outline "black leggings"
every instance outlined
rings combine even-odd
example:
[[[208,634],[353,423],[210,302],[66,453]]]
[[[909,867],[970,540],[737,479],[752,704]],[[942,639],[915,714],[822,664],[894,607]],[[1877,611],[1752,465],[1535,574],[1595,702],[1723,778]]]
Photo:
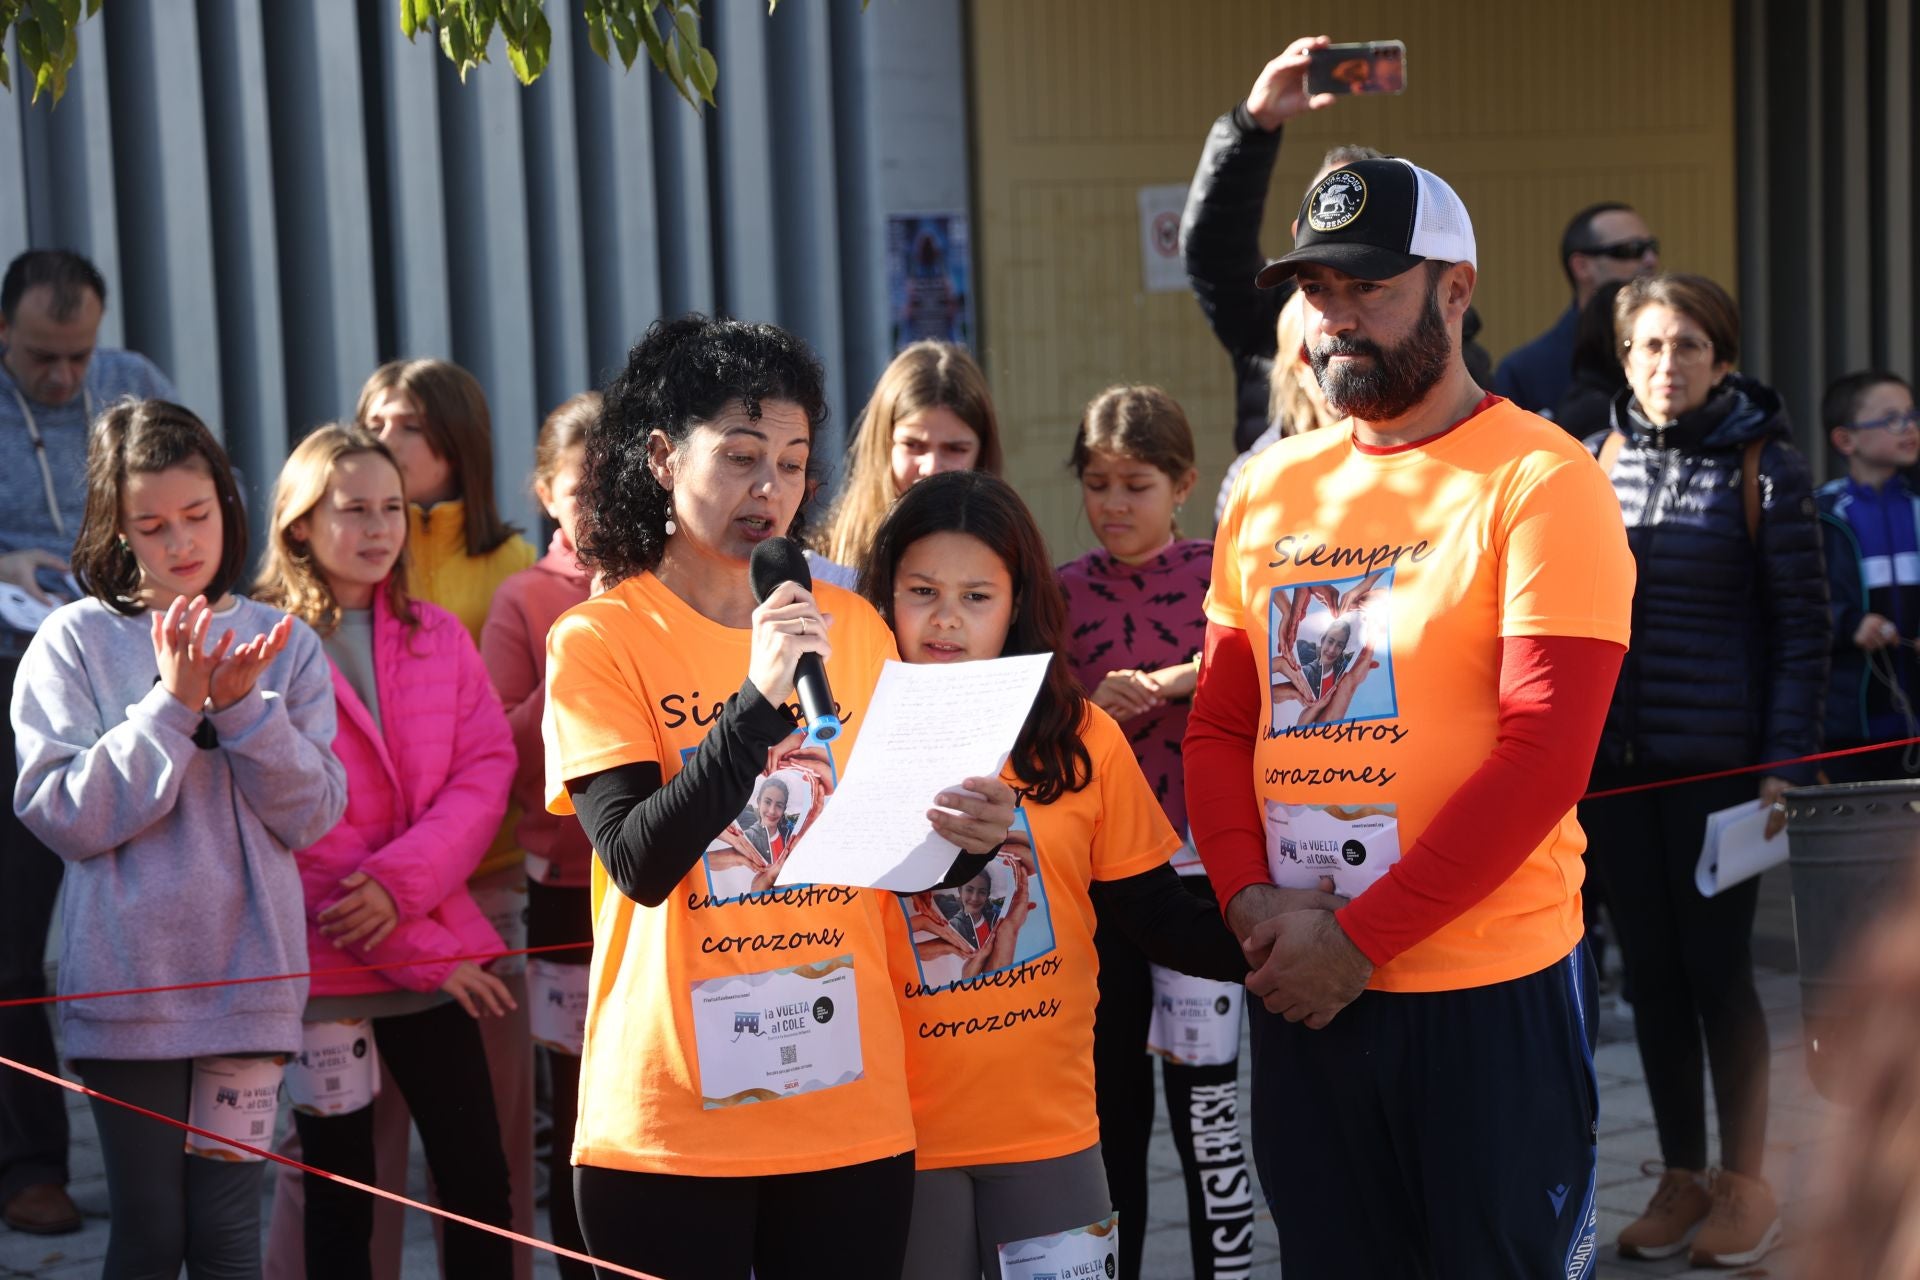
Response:
[[[553,1243],[578,1252],[586,1252],[574,1198],[571,1155],[577,1121],[580,1058],[543,1047],[536,1050],[547,1056],[551,1086],[552,1123],[547,1165],[549,1176],[548,1207]],[[583,941],[593,936],[590,889],[549,886],[528,880],[528,946],[537,947]],[[562,1280],[590,1280],[592,1270],[587,1264],[563,1257],[555,1258]],[[589,965],[591,952],[585,950],[549,952],[542,957],[550,962]]]
[[[104,1280],[175,1280],[184,1264],[192,1280],[246,1280],[261,1274],[260,1203],[264,1162],[232,1161],[185,1154],[181,1130],[98,1099],[90,1101],[102,1154],[112,1217],[106,1257],[100,1273]],[[190,1059],[162,1060],[77,1060],[72,1065],[89,1088],[183,1122],[189,1118],[193,1065]]]
[[[509,1178],[480,1032],[473,1019],[456,1003],[449,1002],[419,1013],[372,1019],[372,1030],[391,1085],[399,1088],[416,1124],[441,1208],[498,1227],[511,1225]],[[375,1214],[372,1196],[323,1178],[303,1176],[305,1259],[309,1277],[371,1278],[370,1245]],[[296,1111],[294,1117],[306,1162],[318,1168],[377,1185],[373,1106],[343,1115],[316,1116]],[[443,1227],[443,1272],[447,1277],[511,1280],[513,1246],[501,1237],[450,1222]]]
[[[914,1156],[909,1152],[894,1157],[818,1172],[758,1177],[705,1177],[631,1172],[584,1165],[575,1169],[575,1193],[581,1223],[592,1256],[671,1280],[746,1280],[750,1270],[756,1280],[838,1280],[842,1277],[892,1278],[902,1274],[914,1191]]]
[[[1148,1152],[1154,1116],[1154,1057],[1146,1050],[1154,997],[1150,966],[1145,954],[1117,927],[1099,926],[1094,937],[1099,958],[1099,992],[1094,1039],[1096,1097],[1101,1139],[1112,1203],[1119,1216],[1122,1276],[1140,1276],[1148,1211]],[[1193,1274],[1199,1280],[1251,1273],[1255,1203],[1237,1113],[1237,1063],[1191,1067],[1163,1061],[1162,1078],[1171,1129],[1185,1178]],[[1205,876],[1185,876],[1181,883],[1210,902],[1213,896]]]
[[[1759,894],[1759,879],[1752,879],[1707,899],[1694,884],[1708,813],[1755,798],[1759,779],[1742,776],[1582,803],[1578,813],[1604,884],[1628,978],[1638,1044],[1665,1163],[1671,1168],[1702,1170],[1708,1166],[1703,1065],[1711,1070],[1725,1168],[1759,1177],[1763,1159],[1769,1086],[1769,1038],[1753,975],[1751,936]],[[1595,790],[1649,781],[1648,775],[1600,771],[1594,777]]]

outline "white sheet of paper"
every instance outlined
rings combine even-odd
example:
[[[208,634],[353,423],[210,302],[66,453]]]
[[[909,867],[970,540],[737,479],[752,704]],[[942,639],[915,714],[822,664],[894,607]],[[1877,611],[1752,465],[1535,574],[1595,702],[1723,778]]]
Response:
[[[1754,799],[1709,815],[1700,859],[1696,869],[1696,885],[1703,896],[1711,897],[1786,860],[1788,853],[1788,840],[1784,831],[1769,841],[1764,834],[1769,808],[1762,800]]]
[[[828,804],[784,863],[777,885],[824,883],[918,892],[940,881],[959,850],[936,833],[926,815],[935,795],[965,778],[997,774],[1009,756],[1041,686],[1052,655],[1042,654],[942,665],[887,662],[864,715],[854,750]]]

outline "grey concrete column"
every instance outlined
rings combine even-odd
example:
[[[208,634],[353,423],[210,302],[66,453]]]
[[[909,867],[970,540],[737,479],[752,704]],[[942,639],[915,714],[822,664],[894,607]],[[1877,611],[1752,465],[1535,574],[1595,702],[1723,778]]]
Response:
[[[269,96],[288,413],[294,433],[351,413],[359,387],[377,362],[375,286],[362,94],[359,34],[355,6],[267,3],[263,9]]]
[[[442,125],[438,84],[446,62],[431,36],[423,33],[410,43],[399,30],[388,4],[380,7],[381,25],[374,34],[380,51],[379,64],[368,72],[377,76],[383,111],[371,124],[377,138],[377,181],[384,200],[375,215],[387,264],[387,278],[378,282],[392,315],[391,347],[381,352],[383,358],[449,357],[453,349],[453,324],[450,306],[449,218],[442,173]],[[487,79],[508,71],[502,64],[482,69]]]
[[[604,70],[595,58],[592,66],[574,67],[573,41],[556,29],[551,44],[551,62],[542,77],[524,92],[524,163],[533,310],[540,320],[534,330],[535,408],[541,416],[588,383],[588,273],[583,251],[581,182],[583,166],[574,107],[577,78]],[[588,164],[605,163],[600,156],[589,156]]]
[[[123,312],[116,305],[121,273],[115,193],[116,182],[109,109],[108,75],[103,24],[98,18],[81,24],[77,60],[69,74],[66,95],[55,109],[48,97],[24,109],[23,132],[28,188],[29,241],[35,247],[72,249],[90,258],[108,282],[110,301],[98,336],[101,346],[124,346]]]
[[[250,520],[257,548],[264,537],[272,482],[291,442],[289,438],[266,66],[259,0],[200,0],[200,57],[204,78],[210,208],[218,342],[221,348],[221,405],[227,447],[247,479]]]
[[[104,33],[113,89],[111,111],[121,255],[120,294],[126,346],[146,354],[169,373],[182,400],[218,432],[222,424],[221,367],[214,274],[206,125],[201,94],[181,90],[203,81],[193,0],[151,0],[147,3],[103,9],[95,23]]]
[[[602,385],[624,365],[626,352],[663,310],[661,259],[666,236],[659,206],[663,187],[678,191],[666,163],[655,156],[656,129],[678,138],[677,124],[698,124],[690,109],[680,104],[687,122],[657,120],[652,85],[659,78],[638,64],[632,71],[603,63],[587,45],[584,25],[577,25],[571,44],[579,157],[579,240],[586,267],[584,285],[587,314],[586,376],[590,385]],[[686,218],[680,218],[680,237],[684,240]]]
[[[538,511],[523,481],[531,464],[538,417],[534,377],[534,324],[520,84],[509,74],[472,74],[463,86],[451,64],[443,63],[438,73],[442,131],[442,172],[449,214],[445,223],[453,329],[453,358],[476,375],[486,390],[492,417],[496,496],[504,517],[528,530],[537,528]]]

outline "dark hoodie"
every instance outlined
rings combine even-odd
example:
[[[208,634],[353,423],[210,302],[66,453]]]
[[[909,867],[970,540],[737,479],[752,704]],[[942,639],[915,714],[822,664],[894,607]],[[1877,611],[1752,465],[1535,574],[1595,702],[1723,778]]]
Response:
[[[1612,427],[1628,437],[1611,471],[1637,566],[1630,650],[1623,666],[1599,749],[1598,768],[1675,775],[1797,757],[1819,750],[1828,664],[1830,620],[1820,531],[1806,461],[1794,446],[1780,396],[1769,387],[1736,373],[1726,378],[1705,404],[1664,427],[1652,426],[1628,388],[1613,401]],[[1742,456],[1749,441],[1766,439],[1758,462],[1762,514],[1757,537],[1749,539],[1743,499]],[[1770,770],[1796,781],[1813,781],[1813,767]],[[1587,441],[1596,455],[1606,432]]]

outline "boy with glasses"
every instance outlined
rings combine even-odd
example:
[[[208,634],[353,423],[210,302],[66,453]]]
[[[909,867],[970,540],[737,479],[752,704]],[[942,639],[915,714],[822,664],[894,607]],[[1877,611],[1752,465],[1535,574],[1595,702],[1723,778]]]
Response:
[[[1834,626],[1831,676],[1826,713],[1826,741],[1831,750],[1920,736],[1920,661],[1916,661],[1916,637],[1920,637],[1920,504],[1903,473],[1920,461],[1920,416],[1909,384],[1891,372],[1869,371],[1845,375],[1830,385],[1822,401],[1822,419],[1834,448],[1848,461],[1847,475],[1821,487],[1816,495],[1821,515]],[[1920,749],[1898,747],[1828,761],[1825,771],[1834,782],[1905,778],[1920,772]]]
[[[1572,382],[1572,362],[1579,314],[1602,285],[1656,272],[1659,268],[1659,243],[1639,214],[1623,202],[1601,202],[1576,212],[1563,233],[1560,250],[1561,265],[1574,294],[1571,305],[1548,331],[1505,356],[1494,378],[1493,389],[1523,407],[1550,417]]]

